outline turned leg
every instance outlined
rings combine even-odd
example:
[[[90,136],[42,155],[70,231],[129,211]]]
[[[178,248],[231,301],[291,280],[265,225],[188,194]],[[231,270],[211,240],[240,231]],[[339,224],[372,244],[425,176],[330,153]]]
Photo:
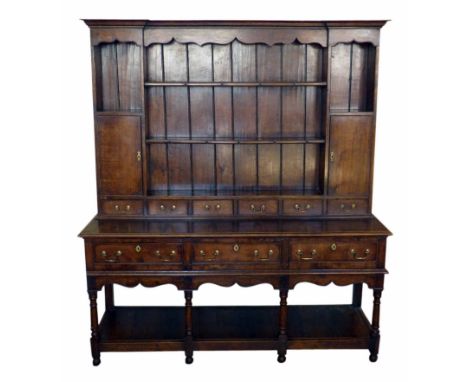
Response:
[[[114,288],[113,284],[109,284],[105,285],[105,306],[107,311],[113,310],[114,306]]]
[[[361,307],[362,299],[362,292],[363,284],[361,283],[355,283],[357,284],[353,284],[353,290],[352,303],[353,307]]]
[[[100,364],[99,338],[98,331],[98,323],[97,300],[97,291],[93,290],[88,291],[90,302],[91,326],[91,337],[90,341],[91,345],[91,351],[93,359],[93,365],[96,366]]]
[[[382,292],[382,289],[374,289],[373,292],[374,299],[373,304],[373,309],[371,330],[370,341],[370,347],[369,345],[370,355],[369,360],[372,362],[376,362],[378,358],[378,354],[380,338],[379,322],[380,318],[380,300]]]
[[[278,356],[277,360],[281,363],[285,362],[286,358],[287,344],[287,301],[288,289],[280,289],[280,299],[279,322],[279,329],[280,327],[278,342]]]
[[[185,339],[184,343],[185,347],[185,356],[186,356],[185,360],[186,364],[191,364],[193,361],[193,347],[192,324],[192,301],[193,291],[184,291],[185,297]]]

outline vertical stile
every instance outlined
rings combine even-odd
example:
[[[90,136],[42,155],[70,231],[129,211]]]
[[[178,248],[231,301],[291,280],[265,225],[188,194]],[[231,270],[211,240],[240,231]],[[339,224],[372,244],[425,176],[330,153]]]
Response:
[[[141,32],[142,44],[140,50],[140,76],[141,80],[140,85],[141,105],[143,105],[143,109],[141,115],[141,126],[143,126],[142,130],[141,139],[142,160],[143,180],[142,184],[143,188],[143,196],[146,198],[148,194],[148,178],[149,152],[148,148],[146,144],[146,138],[149,134],[148,135],[148,130],[146,114],[147,113],[146,100],[146,93],[144,85],[147,74],[147,64],[146,51],[144,41],[144,31],[142,27]],[[145,216],[147,213],[147,207],[145,202],[144,204],[144,210]]]
[[[231,121],[232,137],[233,141],[235,138],[234,113],[234,88],[232,85],[231,90]],[[233,183],[233,189],[235,192],[236,186],[236,179],[235,156],[235,146],[236,145],[232,144],[232,161]],[[233,50],[232,41],[229,46],[230,48],[230,70],[231,82],[233,82]]]
[[[215,141],[217,136],[216,127],[216,121],[215,98],[215,88],[213,85],[212,90],[212,108],[213,130],[213,138]],[[217,195],[218,191],[217,168],[217,144],[214,144],[214,181],[214,187],[215,195]],[[215,80],[214,67],[214,44],[211,44],[211,74],[212,82],[216,81]]]
[[[282,139],[283,135],[283,87],[280,87],[280,139]],[[280,158],[279,162],[280,168],[280,176],[279,193],[281,194],[282,190],[283,176],[283,144],[280,144]],[[280,82],[284,81],[283,80],[283,45],[280,45]]]
[[[259,137],[259,129],[258,118],[259,120],[258,112],[259,108],[258,107],[258,86],[255,87],[256,94],[255,92],[256,108],[255,116],[256,120],[255,122],[256,134],[256,138],[258,141]],[[259,189],[259,153],[258,149],[259,147],[257,143],[256,146],[256,191],[260,190]],[[258,84],[259,79],[258,76],[258,44],[255,44],[255,80]]]
[[[348,95],[348,112],[352,111],[351,110],[352,89],[352,80],[353,60],[353,51],[354,43],[351,43],[350,46],[350,51],[349,70],[349,75],[348,84],[349,88]]]
[[[307,94],[308,90],[306,86],[304,89],[304,134],[303,157],[303,193],[305,193],[306,181],[306,151],[307,147],[306,143],[307,137]],[[304,70],[305,82],[309,81],[308,80],[308,46],[306,43],[304,46],[305,54],[304,52],[305,60],[304,58],[305,66]]]
[[[167,187],[166,191],[169,196],[170,185],[169,168],[169,153],[168,155],[169,146],[167,142],[168,136],[167,112],[166,89],[164,85],[163,90],[163,95],[164,117],[164,137],[166,141],[165,146],[165,165],[166,175]],[[165,45],[161,44],[161,58],[162,82],[165,82],[165,65],[164,50],[164,46]]]
[[[192,126],[191,103],[191,99],[190,94],[191,96],[190,86],[186,86],[187,90],[188,103],[187,101],[188,109],[188,117],[189,137],[190,141],[192,138]],[[193,145],[191,142],[189,145],[190,171],[190,176],[191,194],[193,195],[194,190],[193,167]],[[189,57],[188,44],[185,44],[186,60],[186,73],[187,79],[186,77],[187,82],[190,82],[190,66]]]
[[[328,183],[329,161],[329,153],[330,149],[329,145],[330,141],[330,97],[332,89],[331,88],[331,54],[332,48],[330,45],[330,32],[327,26],[327,38],[326,61],[326,65],[323,65],[323,70],[326,70],[326,80],[327,84],[326,89],[326,94],[325,111],[320,114],[325,114],[325,131],[324,168],[322,176],[323,176],[323,187],[322,194],[327,197],[328,193]],[[323,204],[323,211],[325,215],[327,213],[328,205],[326,202],[326,198],[324,198],[322,202]],[[323,55],[323,60],[325,59],[325,55]],[[322,111],[323,109],[323,103],[322,105]]]

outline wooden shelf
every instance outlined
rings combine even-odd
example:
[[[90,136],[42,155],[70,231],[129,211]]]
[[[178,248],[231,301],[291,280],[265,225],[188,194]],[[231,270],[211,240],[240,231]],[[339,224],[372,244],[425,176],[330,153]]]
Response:
[[[283,87],[306,86],[312,86],[323,87],[327,86],[327,82],[319,81],[314,82],[145,82],[145,87],[167,87],[171,86],[176,87],[214,87],[212,86],[221,87],[225,86],[228,87]]]
[[[172,144],[321,144],[325,143],[325,139],[321,138],[261,138],[257,139],[253,138],[210,138],[147,138],[145,143],[154,144],[161,144],[165,143]]]
[[[203,306],[193,308],[193,334],[195,350],[249,349],[253,345],[272,350],[277,349],[279,326],[279,306]],[[131,350],[135,351],[148,350],[182,350],[184,342],[184,307],[116,307],[112,310],[106,311],[99,326],[100,345],[102,351]],[[317,306],[293,305],[288,307],[288,320],[287,331],[289,348],[358,348],[367,349],[369,344],[370,325],[362,310],[349,305],[321,305]]]
[[[301,188],[293,189],[288,188],[280,189],[273,189],[254,188],[250,189],[221,189],[217,190],[195,189],[176,189],[156,191],[157,190],[150,190],[147,195],[149,197],[156,197],[154,198],[163,197],[187,197],[191,198],[196,197],[208,198],[231,197],[285,197],[289,196],[293,197],[302,196],[307,196],[308,198],[321,197],[323,194],[320,189]]]

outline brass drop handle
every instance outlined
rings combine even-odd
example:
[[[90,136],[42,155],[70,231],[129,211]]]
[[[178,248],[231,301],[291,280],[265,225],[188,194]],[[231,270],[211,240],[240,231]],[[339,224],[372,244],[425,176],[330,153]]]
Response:
[[[337,249],[337,245],[334,243],[332,243],[330,247],[331,250],[334,251]]]
[[[165,205],[161,204],[160,206],[160,210],[164,211],[165,209]]]
[[[318,253],[317,253],[316,249],[312,249],[310,255],[311,256],[304,256],[304,252],[300,249],[299,248],[296,252],[296,253],[300,260],[311,260],[315,259]]]
[[[307,204],[302,208],[302,212],[306,212],[305,211],[310,209],[311,208],[311,204],[307,203],[309,204]],[[296,203],[294,206],[295,210],[300,211],[301,211],[301,205]]]
[[[142,248],[140,245],[136,245],[135,250],[137,253],[141,252]]]
[[[332,150],[330,153],[330,162],[334,162],[335,160],[335,154]]]
[[[210,205],[206,204],[204,206],[205,210],[210,210]]]
[[[264,212],[266,210],[266,206],[263,204],[259,207],[257,207],[253,204],[251,204],[250,207],[251,211],[254,212]]]
[[[273,255],[274,251],[271,249],[268,250],[267,255],[266,257],[261,257],[260,254],[259,250],[255,249],[253,253],[254,253],[255,259],[259,261],[267,261],[271,259],[269,258]]]
[[[107,253],[104,249],[101,253],[101,256],[105,258],[104,261],[106,262],[113,263],[118,261],[117,257],[119,257],[123,254],[122,253],[119,249],[114,255],[114,257],[108,258],[107,257]]]
[[[236,252],[238,252],[240,248],[238,244],[235,244],[233,247],[233,251]]]
[[[126,205],[126,210],[129,211],[130,211],[131,207],[130,205]]]
[[[170,262],[174,256],[175,258],[176,252],[175,250],[171,250],[168,256],[163,257],[159,249],[155,251],[155,256],[162,260],[160,261],[166,262]]]
[[[176,208],[176,205],[172,205],[171,208],[173,211],[176,210],[177,206]]]
[[[356,249],[351,249],[350,252],[354,259],[359,260],[364,260],[369,256],[370,252],[369,248],[365,249],[365,250],[363,255],[359,255],[355,250]]]
[[[137,160],[137,161],[141,161],[141,151],[137,151],[137,156],[136,154]]]
[[[215,208],[217,209],[215,210],[220,210],[221,209],[221,205],[220,204],[216,204]]]
[[[212,261],[216,260],[219,255],[221,254],[220,250],[216,249],[215,250],[213,253],[212,257],[208,257],[208,254],[203,250],[201,250],[199,251],[200,255],[204,257],[206,261]]]
[[[117,211],[119,211],[120,207],[117,203],[115,206],[114,204],[114,209]]]

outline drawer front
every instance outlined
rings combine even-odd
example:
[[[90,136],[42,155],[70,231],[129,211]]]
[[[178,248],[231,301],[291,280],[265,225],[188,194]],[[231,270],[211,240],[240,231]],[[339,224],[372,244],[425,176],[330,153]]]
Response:
[[[217,243],[210,242],[206,243],[197,243],[193,245],[193,249],[194,253],[193,258],[194,263],[204,263],[217,264],[224,263],[231,264],[235,263],[242,264],[255,264],[255,266],[262,265],[279,264],[280,260],[280,246],[275,243],[238,243],[234,242],[230,243]]]
[[[231,216],[233,212],[232,200],[197,200],[193,202],[193,215],[200,216]]]
[[[116,264],[120,264],[137,263],[141,261],[139,253],[135,249],[135,245],[131,244],[104,244],[100,245],[96,245],[95,250],[95,263]]]
[[[283,201],[283,214],[290,216],[305,216],[322,215],[322,201],[314,199],[315,200],[297,199],[288,199]]]
[[[100,267],[118,268],[120,265],[125,266],[131,266],[146,269],[164,269],[171,268],[181,269],[183,261],[183,246],[179,243],[144,243],[123,243],[99,244],[95,246],[94,257],[95,262]]]
[[[150,200],[148,203],[148,211],[150,215],[165,216],[169,217],[172,216],[180,216],[187,215],[188,209],[188,202],[185,200]]]
[[[376,264],[378,244],[377,246],[377,240],[369,239],[340,239],[326,238],[320,239],[315,239],[293,242],[290,245],[290,267],[295,269],[302,268],[373,268]]]
[[[143,214],[143,201],[137,200],[106,200],[101,202],[102,210],[104,214],[113,215],[128,215]]]
[[[363,215],[368,214],[368,204],[367,200],[357,200],[348,199],[344,200],[330,200],[328,203],[328,215]]]
[[[259,200],[254,199],[250,200],[239,200],[239,214],[246,216],[260,216],[277,215],[278,209],[278,202],[275,200]]]

